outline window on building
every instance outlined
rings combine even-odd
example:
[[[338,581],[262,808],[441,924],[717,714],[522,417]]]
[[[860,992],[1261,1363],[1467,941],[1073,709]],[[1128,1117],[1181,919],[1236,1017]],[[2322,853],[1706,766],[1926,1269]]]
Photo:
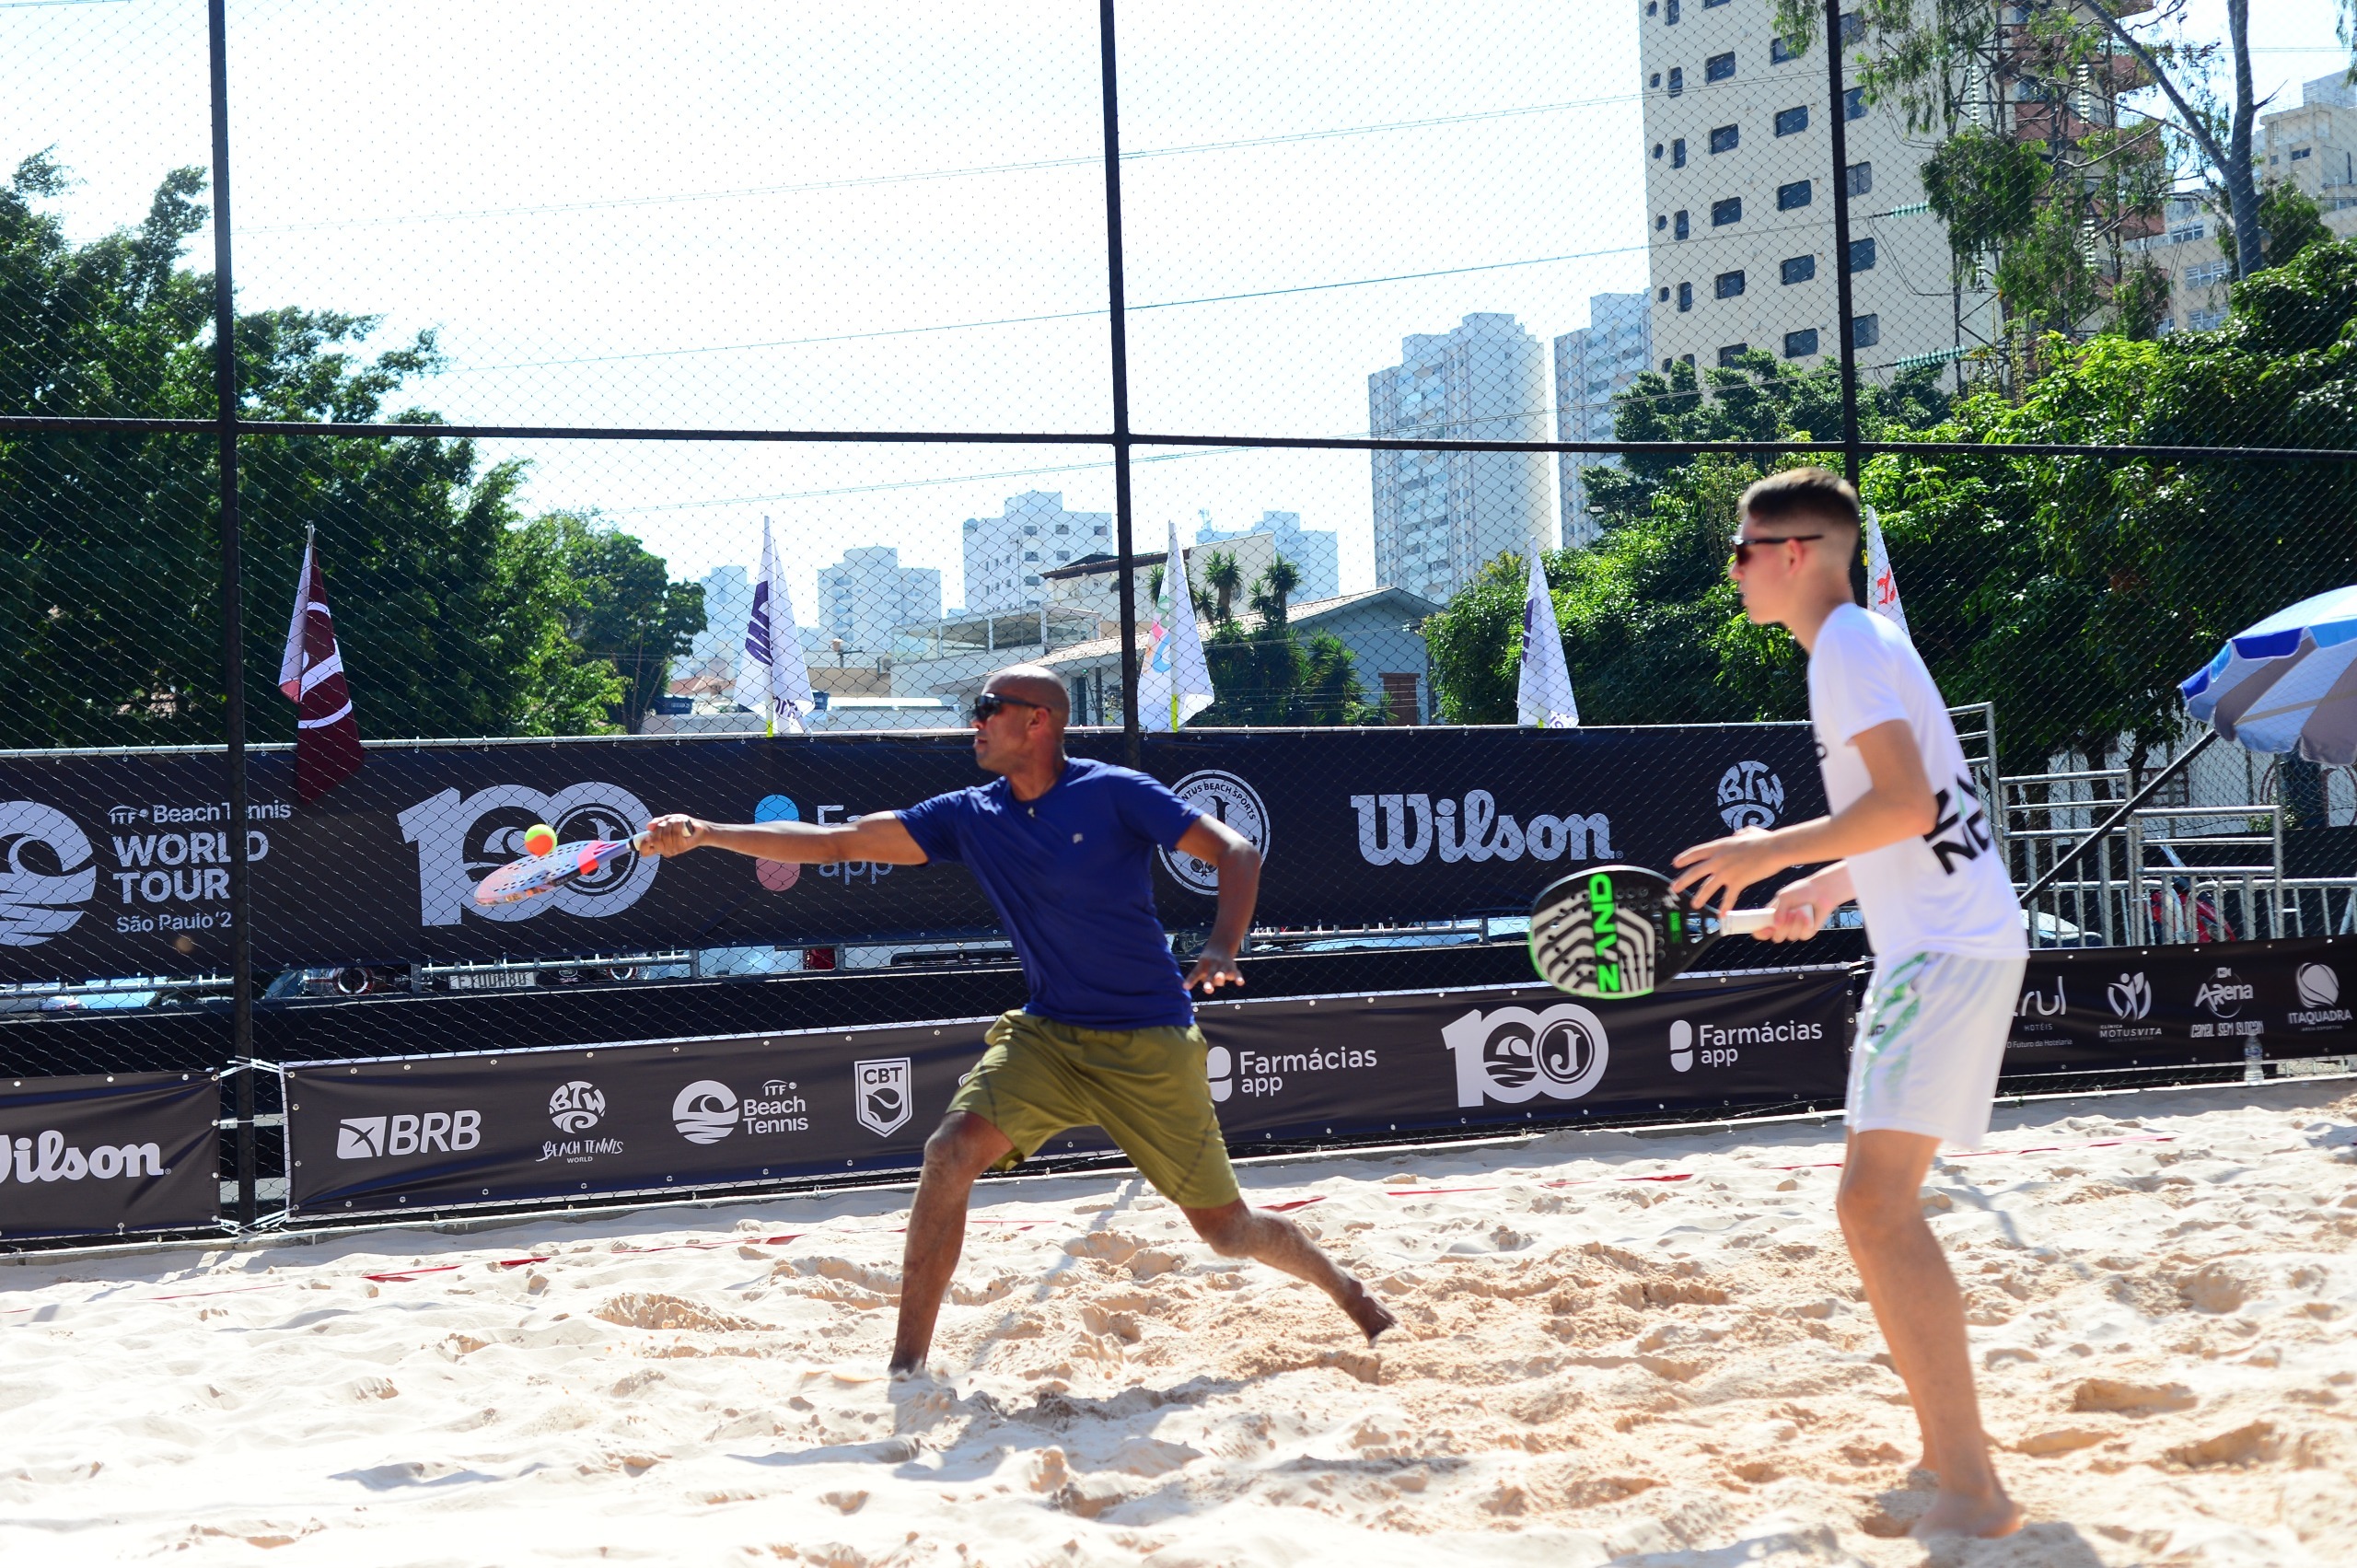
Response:
[[[1850,270],[1853,273],[1873,270],[1876,264],[1877,250],[1875,238],[1869,238],[1852,240],[1850,247]]]
[[[1779,211],[1788,211],[1809,206],[1813,201],[1813,182],[1808,180],[1801,180],[1779,186],[1777,193],[1777,206]]]
[[[1035,563],[1040,559],[1038,552],[1026,552],[1023,556],[1023,560],[1027,562]]]
[[[1871,162],[1863,161],[1849,166],[1846,172],[1848,194],[1852,198],[1871,194],[1873,188],[1873,168]]]
[[[1109,534],[1109,526],[1098,525],[1093,528],[1094,537],[1104,538]]]
[[[1805,52],[1805,47],[1796,47],[1785,39],[1779,37],[1771,40],[1771,64],[1782,64],[1800,57]]]
[[[1854,349],[1871,348],[1879,343],[1879,321],[1877,313],[1852,317],[1852,343]]]
[[[1864,36],[1864,25],[1862,17],[1856,12],[1846,12],[1841,15],[1840,26],[1841,45],[1846,48],[1859,43]]]
[[[1670,297],[1670,290],[1667,285],[1664,285],[1659,288],[1657,295],[1657,302],[1666,303]]]
[[[1783,342],[1783,354],[1788,360],[1817,354],[1819,351],[1818,331],[1815,328],[1785,332]]]
[[[2184,282],[2188,287],[2207,287],[2227,279],[2231,273],[2231,264],[2223,260],[2189,267],[2184,272]]]
[[[1683,68],[1671,68],[1667,75],[1667,94],[1672,97],[1679,96],[1683,89]]]
[[[1736,74],[1736,54],[1731,51],[1708,57],[1705,65],[1705,76],[1707,82],[1716,82],[1733,78]]]
[[[1653,73],[1649,80],[1649,87],[1658,89],[1662,85],[1662,76],[1660,73]]]
[[[1661,159],[1664,155],[1665,148],[1663,144],[1655,144],[1652,150],[1652,157],[1656,160]]]
[[[1677,25],[1680,20],[1680,0],[1665,0],[1666,7],[1665,25]]]
[[[1696,364],[1696,355],[1691,353],[1687,353],[1681,356],[1682,363],[1690,367]]]
[[[1661,363],[1661,371],[1665,374],[1668,374],[1676,362],[1672,357],[1665,357]]]
[[[1667,226],[1667,217],[1664,215],[1656,215],[1655,228],[1657,232],[1666,229]]]
[[[1678,296],[1677,308],[1680,313],[1691,310],[1693,299],[1692,286],[1690,283],[1681,283],[1677,286]]]
[[[1731,197],[1714,201],[1712,209],[1713,226],[1724,226],[1740,222],[1744,215],[1741,197]]]
[[[1868,108],[1864,87],[1854,87],[1847,90],[1844,95],[1844,120],[1854,121],[1864,117]]]
[[[1817,269],[1816,257],[1812,254],[1785,259],[1781,264],[1782,284],[1789,285],[1804,283],[1815,279]]]
[[[1723,367],[1736,367],[1742,356],[1748,352],[1748,345],[1745,342],[1721,346],[1717,352],[1717,363]]]
[[[1739,145],[1739,127],[1732,124],[1713,129],[1709,134],[1710,151],[1713,156],[1736,150]]]
[[[1723,299],[1742,296],[1746,291],[1746,273],[1739,269],[1717,274],[1713,283],[1715,297]]]
[[[1809,122],[1808,107],[1805,105],[1779,110],[1774,117],[1774,134],[1779,137],[1798,134],[1806,131]]]
[[[1649,17],[1657,15],[1659,8],[1659,0],[1648,0],[1645,13]]]
[[[1714,8],[1728,4],[1730,0],[1704,0],[1704,9]]]
[[[1033,574],[1026,576],[1024,580],[1027,586],[1038,586],[1042,582],[1039,575]]]
[[[1673,168],[1680,168],[1686,167],[1688,162],[1687,145],[1683,137],[1673,140],[1671,160]]]
[[[1689,238],[1690,230],[1689,213],[1681,209],[1673,215],[1673,235],[1675,240],[1683,241]]]
[[[2303,147],[2293,150],[2290,155],[2291,161],[2300,161],[2309,158],[2314,151],[2313,147]]]

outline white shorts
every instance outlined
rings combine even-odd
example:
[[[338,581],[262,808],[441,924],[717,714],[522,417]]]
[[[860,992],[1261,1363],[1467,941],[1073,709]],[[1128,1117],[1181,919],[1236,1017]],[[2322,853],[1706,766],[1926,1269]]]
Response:
[[[1850,1070],[1844,1124],[1852,1131],[1891,1130],[1931,1135],[1965,1149],[1978,1148],[1987,1133],[1997,1081],[2020,993],[2026,958],[1990,958],[1943,953],[1915,953],[1877,964],[1857,1027]]]

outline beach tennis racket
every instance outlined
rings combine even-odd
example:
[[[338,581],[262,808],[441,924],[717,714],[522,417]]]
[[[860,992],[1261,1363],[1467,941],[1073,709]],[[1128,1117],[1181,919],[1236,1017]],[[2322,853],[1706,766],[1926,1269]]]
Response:
[[[1689,969],[1724,935],[1757,933],[1773,923],[1774,911],[1767,908],[1733,911],[1722,915],[1673,890],[1670,878],[1646,867],[1611,864],[1566,877],[1545,889],[1533,902],[1527,942],[1537,973],[1562,991],[1585,998],[1643,997]]]
[[[527,856],[497,868],[474,887],[473,898],[479,905],[491,906],[519,901],[550,893],[565,885],[594,875],[624,854],[644,851],[647,835],[641,833],[621,841],[598,839],[563,843],[546,854]]]

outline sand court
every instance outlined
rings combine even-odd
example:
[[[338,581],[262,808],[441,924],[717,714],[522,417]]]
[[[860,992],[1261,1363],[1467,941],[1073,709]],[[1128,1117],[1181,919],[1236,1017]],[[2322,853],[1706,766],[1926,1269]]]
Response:
[[[1400,1312],[1403,1328],[1370,1352],[1319,1295],[1267,1270],[1216,1259],[1135,1179],[1106,1174],[984,1185],[935,1352],[937,1382],[884,1379],[907,1194],[898,1190],[528,1221],[458,1237],[414,1229],[107,1258],[32,1256],[0,1267],[0,1549],[13,1563],[139,1560],[416,1564],[572,1560],[830,1564],[2328,1564],[2357,1561],[2356,1132],[2347,1082],[2295,1080],[2001,1109],[1988,1153],[1936,1165],[1926,1206],[1965,1285],[1989,1428],[2033,1527],[2013,1541],[1922,1549],[1901,1536],[1929,1497],[1908,1409],[1833,1226],[1839,1127],[1793,1124],[1654,1137],[1567,1132],[1509,1144],[1246,1166],[1247,1199],[1287,1210]]]

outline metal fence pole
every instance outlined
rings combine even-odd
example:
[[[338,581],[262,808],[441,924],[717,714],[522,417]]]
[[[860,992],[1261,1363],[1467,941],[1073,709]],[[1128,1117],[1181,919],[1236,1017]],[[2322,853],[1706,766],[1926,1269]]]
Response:
[[[1843,458],[1846,476],[1853,485],[1858,482],[1862,459],[1857,403],[1857,377],[1853,309],[1845,104],[1845,81],[1842,64],[1842,16],[1840,0],[1825,0],[1834,213],[1839,344],[1841,378]]]
[[[1125,761],[1132,768],[1143,765],[1134,572],[1135,546],[1132,478],[1118,110],[1114,0],[1099,0],[1101,76],[1110,337],[1110,380],[1116,500],[1116,554],[1120,565],[1117,575]]]
[[[222,594],[226,758],[227,779],[233,1061],[250,1060],[253,1038],[253,989],[241,597],[241,525],[238,505],[238,399],[229,192],[226,0],[210,0],[208,7],[215,249],[215,372]],[[236,1089],[236,1165],[239,1224],[250,1226],[257,1216],[253,1074],[240,1072]]]

